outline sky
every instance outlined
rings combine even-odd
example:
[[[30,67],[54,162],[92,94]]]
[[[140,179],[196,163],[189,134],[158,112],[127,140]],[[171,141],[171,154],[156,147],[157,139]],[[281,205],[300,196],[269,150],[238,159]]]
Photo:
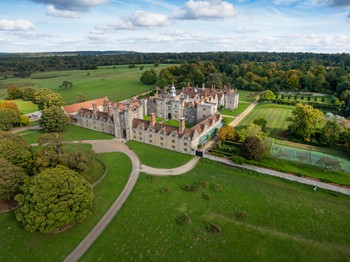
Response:
[[[167,0],[138,0],[132,1],[110,0],[0,0],[0,52],[39,52],[92,50],[97,51],[122,50],[144,52],[196,52],[219,51],[253,51],[286,52],[343,53],[350,53],[350,0],[243,0],[230,1],[208,0],[171,1]]]

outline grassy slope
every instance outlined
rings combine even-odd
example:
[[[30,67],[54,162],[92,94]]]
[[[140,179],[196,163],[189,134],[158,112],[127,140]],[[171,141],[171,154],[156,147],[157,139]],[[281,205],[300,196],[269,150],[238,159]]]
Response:
[[[83,222],[74,226],[70,229],[62,233],[56,234],[52,234],[30,233],[24,230],[20,224],[16,220],[13,212],[5,213],[0,215],[0,253],[1,261],[62,261],[79,243],[96,224],[102,216],[109,208],[118,196],[124,187],[131,171],[131,163],[128,157],[120,153],[108,153],[106,154],[101,154],[101,159],[105,162],[108,167],[108,172],[106,176],[95,189],[95,195],[94,206],[92,215]]]
[[[67,130],[66,130],[62,133],[64,140],[87,140],[106,139],[112,139],[114,136],[104,133],[91,130],[73,125],[70,125]],[[23,138],[30,143],[36,143],[38,138],[43,134],[44,134],[43,130],[25,130],[18,133],[18,134],[22,135]]]
[[[286,118],[291,115],[291,111],[292,111],[294,107],[290,106],[279,105],[273,104],[258,104],[253,111],[248,114],[239,124],[237,127],[238,130],[243,128],[252,123],[255,119],[263,117],[267,120],[267,126],[270,130],[270,136],[277,138],[280,132],[287,129],[288,125]]]
[[[101,67],[96,70],[86,70],[56,71],[52,72],[36,73],[31,76],[31,78],[12,78],[0,80],[0,96],[5,94],[7,89],[10,85],[27,86],[33,86],[37,88],[48,88],[61,95],[66,103],[67,104],[75,103],[79,93],[84,93],[88,99],[92,99],[107,96],[112,101],[119,101],[144,92],[152,87],[143,85],[139,80],[142,73],[146,70],[153,68],[153,65],[145,65],[144,70],[137,68],[129,69],[127,64],[122,66],[115,66],[115,70],[112,66]],[[71,90],[60,90],[58,87],[64,80],[71,81],[74,85]],[[169,66],[167,65],[161,65],[154,69],[159,72],[162,68]]]
[[[186,163],[191,160],[192,156],[190,155],[184,154],[161,148],[150,145],[135,141],[129,141],[127,145],[136,153],[142,163],[149,166],[153,167],[162,168],[174,168],[182,165]]]
[[[152,183],[142,175],[127,202],[118,215],[83,257],[82,261],[120,261],[126,258],[130,260],[165,261],[232,261],[232,257],[239,261],[315,261],[348,260],[350,253],[350,197],[339,195],[334,196],[319,190],[315,192],[310,187],[256,174],[256,173],[228,167],[217,163],[202,160],[198,166],[186,175],[173,177],[157,177]],[[203,179],[211,183],[218,183],[223,187],[223,192],[214,192],[208,188],[189,193],[179,189],[182,184],[195,182]],[[174,219],[179,212],[186,212],[192,219],[192,224],[180,226],[175,223]],[[208,234],[204,228],[207,220],[221,226],[222,232],[217,235]],[[237,211],[245,211],[247,215],[246,219],[238,220],[235,215]],[[202,198],[203,191],[209,193],[213,199],[208,201]],[[172,192],[164,194],[159,192],[162,187],[168,187]]]

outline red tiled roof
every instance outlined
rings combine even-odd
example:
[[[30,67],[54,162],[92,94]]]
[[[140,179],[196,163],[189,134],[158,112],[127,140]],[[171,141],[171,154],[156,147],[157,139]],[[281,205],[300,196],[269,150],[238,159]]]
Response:
[[[103,105],[103,103],[106,99],[108,102],[108,98],[107,97],[103,97],[98,99],[87,101],[81,103],[71,104],[73,105],[68,105],[63,107],[66,113],[69,114],[75,113],[78,112],[79,109],[84,108],[92,108],[92,104],[95,103],[98,107]]]

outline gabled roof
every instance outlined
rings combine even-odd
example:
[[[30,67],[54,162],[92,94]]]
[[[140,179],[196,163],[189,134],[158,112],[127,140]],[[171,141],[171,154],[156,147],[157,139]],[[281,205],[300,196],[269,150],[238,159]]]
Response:
[[[65,112],[68,114],[72,114],[77,112],[82,108],[92,108],[92,104],[95,103],[96,103],[97,107],[102,106],[104,102],[105,101],[107,100],[108,102],[108,97],[102,97],[104,98],[100,98],[93,100],[83,102],[69,105],[63,107]]]

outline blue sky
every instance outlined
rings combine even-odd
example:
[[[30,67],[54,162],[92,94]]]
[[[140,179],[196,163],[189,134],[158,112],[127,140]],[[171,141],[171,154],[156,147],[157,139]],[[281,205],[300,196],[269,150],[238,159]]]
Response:
[[[276,0],[268,1],[238,0],[234,1],[208,0],[173,1],[161,0],[139,0],[133,1],[105,0],[0,0],[0,52],[31,52],[54,51],[99,50],[127,50],[145,52],[181,52],[204,51],[256,51],[346,53],[350,53],[350,0]]]

